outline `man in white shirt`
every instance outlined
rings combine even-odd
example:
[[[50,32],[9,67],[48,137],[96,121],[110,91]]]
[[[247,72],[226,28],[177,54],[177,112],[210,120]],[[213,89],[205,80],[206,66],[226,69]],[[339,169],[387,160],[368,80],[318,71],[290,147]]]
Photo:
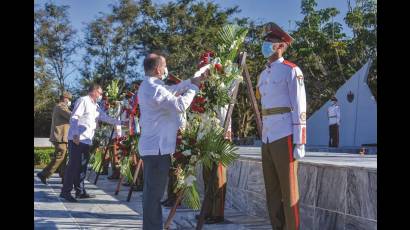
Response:
[[[102,121],[116,126],[117,133],[121,133],[121,121],[110,117],[98,106],[97,102],[101,100],[103,91],[100,85],[94,84],[88,89],[88,95],[80,98],[76,101],[75,106],[71,114],[70,123],[70,128],[68,132],[69,160],[64,177],[64,181],[60,196],[62,198],[70,202],[74,202],[78,201],[70,194],[74,186],[76,193],[76,198],[89,198],[96,197],[89,194],[85,191],[84,182],[86,170],[90,155],[90,148],[97,124],[98,121]]]
[[[171,162],[170,154],[174,153],[176,145],[176,141],[177,131],[180,125],[179,115],[187,110],[191,103],[195,95],[199,90],[200,81],[206,77],[206,73],[200,77],[185,80],[178,84],[171,86],[166,86],[163,81],[167,74],[166,61],[164,57],[154,54],[150,54],[144,60],[144,64],[145,78],[141,84],[138,92],[138,96],[141,115],[140,119],[141,135],[138,145],[138,149],[144,163],[143,176],[144,174],[143,207],[143,230],[158,230],[163,229],[161,199],[164,193],[165,189]]]
[[[340,107],[337,102],[338,101],[336,97],[331,97],[332,104],[328,109],[329,130],[329,147],[338,147],[339,145],[339,136],[340,116]]]

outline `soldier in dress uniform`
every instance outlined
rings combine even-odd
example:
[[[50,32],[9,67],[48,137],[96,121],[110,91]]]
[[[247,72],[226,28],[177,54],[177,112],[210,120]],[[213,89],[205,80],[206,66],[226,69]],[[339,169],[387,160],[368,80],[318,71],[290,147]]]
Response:
[[[339,136],[340,116],[340,106],[339,106],[337,98],[333,96],[334,97],[331,98],[332,104],[328,109],[329,130],[329,147],[338,147],[339,145]]]
[[[281,229],[294,230],[299,229],[300,222],[298,200],[299,202],[299,194],[297,174],[297,167],[298,159],[304,156],[305,152],[306,134],[306,100],[303,74],[299,67],[290,61],[284,60],[283,55],[287,48],[292,43],[293,38],[274,23],[268,23],[265,29],[265,33],[263,38],[262,53],[268,60],[266,67],[261,73],[258,79],[256,97],[261,100],[263,125],[262,130],[262,164],[265,183],[267,203],[272,229]]]

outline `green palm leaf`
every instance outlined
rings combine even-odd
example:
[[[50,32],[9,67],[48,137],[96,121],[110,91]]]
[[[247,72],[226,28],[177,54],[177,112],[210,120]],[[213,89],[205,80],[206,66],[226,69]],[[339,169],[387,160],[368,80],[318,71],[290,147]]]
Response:
[[[131,169],[132,165],[132,158],[131,156],[127,156],[122,159],[120,169],[120,173],[124,176],[129,180],[133,181],[133,177]]]
[[[238,158],[238,155],[235,153],[237,149],[230,141],[225,139],[223,135],[223,129],[214,128],[202,138],[198,144],[199,148],[201,150],[200,159],[205,167],[211,168],[213,162],[221,162],[224,166],[228,166],[230,164],[236,159]]]
[[[196,186],[195,183],[193,185],[185,188],[183,192],[183,204],[190,208],[195,210],[199,210],[201,206],[200,197]]]
[[[103,153],[100,151],[96,151],[94,155],[92,167],[93,171],[97,172],[100,167],[102,163]]]

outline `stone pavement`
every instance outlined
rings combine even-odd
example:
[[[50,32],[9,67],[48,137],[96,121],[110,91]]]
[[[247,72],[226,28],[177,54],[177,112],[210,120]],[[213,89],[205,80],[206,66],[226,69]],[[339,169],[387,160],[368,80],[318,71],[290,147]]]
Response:
[[[35,229],[142,229],[142,192],[134,192],[130,202],[125,201],[129,187],[122,186],[119,194],[115,197],[114,192],[117,184],[116,180],[112,181],[107,179],[106,176],[100,176],[97,186],[91,183],[87,182],[86,187],[89,193],[97,195],[94,199],[81,200],[76,203],[71,203],[65,202],[58,197],[61,188],[60,179],[55,173],[48,181],[48,185],[43,185],[36,176],[38,170],[34,170],[34,223]],[[204,225],[204,229],[244,230],[249,229],[270,229],[269,223],[266,219],[253,216],[249,216],[232,209],[226,209],[225,214],[226,220],[223,224],[209,225]],[[194,216],[200,212],[184,208],[178,208],[171,229],[195,229],[196,221]],[[163,208],[163,217],[165,221],[169,212],[169,208]],[[89,181],[93,182],[95,174],[92,173]]]

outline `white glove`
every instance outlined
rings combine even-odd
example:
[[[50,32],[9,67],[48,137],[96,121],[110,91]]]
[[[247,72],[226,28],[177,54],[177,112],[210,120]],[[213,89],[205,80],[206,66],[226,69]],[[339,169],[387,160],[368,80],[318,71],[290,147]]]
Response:
[[[305,145],[303,144],[296,144],[296,145],[293,152],[293,156],[295,160],[297,160],[304,157],[305,155]]]

